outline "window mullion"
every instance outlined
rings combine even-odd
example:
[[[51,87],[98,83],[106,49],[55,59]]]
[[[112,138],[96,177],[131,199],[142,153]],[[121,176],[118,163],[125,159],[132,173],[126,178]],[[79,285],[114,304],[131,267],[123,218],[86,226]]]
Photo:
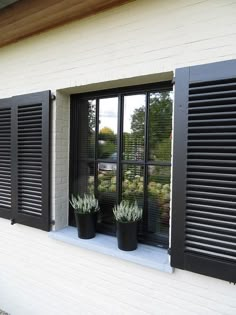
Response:
[[[99,122],[99,98],[96,98],[96,117],[95,130],[95,134],[94,155],[94,187],[94,191],[96,198],[98,195],[98,169],[97,165],[98,153],[98,140]]]
[[[144,190],[144,198],[143,225],[143,229],[144,231],[147,230],[148,222],[148,175],[148,168],[147,164],[149,152],[148,141],[149,120],[149,102],[150,96],[148,92],[146,94],[145,114],[144,129],[144,186],[143,184]]]
[[[118,204],[121,200],[122,188],[122,168],[121,164],[122,158],[122,144],[123,124],[123,102],[124,98],[120,93],[118,96],[118,117],[117,144],[117,162],[116,175],[117,199]]]

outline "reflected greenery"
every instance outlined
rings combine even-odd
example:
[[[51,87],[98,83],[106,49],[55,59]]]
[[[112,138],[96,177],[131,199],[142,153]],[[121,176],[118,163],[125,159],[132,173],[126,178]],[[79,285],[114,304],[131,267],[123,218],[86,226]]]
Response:
[[[114,134],[113,130],[108,127],[105,127],[101,129],[98,136],[99,141],[98,154],[99,158],[103,159],[110,158],[116,151],[116,143],[117,135]]]
[[[99,114],[98,147],[98,157],[101,159],[110,159],[112,155],[116,153],[117,149],[117,135],[118,113],[118,97],[113,97],[111,98],[99,99]]]
[[[153,222],[149,222],[149,228],[154,231],[165,230],[169,223],[170,198],[170,167],[150,166],[148,168],[148,207],[149,213],[152,213],[152,217],[154,217],[153,213],[158,209],[160,217],[156,218],[157,224],[153,230]],[[159,226],[158,222],[162,223]]]
[[[122,198],[133,202],[136,200],[141,200],[143,199],[144,189],[144,170],[142,166],[132,165],[125,165],[123,166],[122,179]]]
[[[98,176],[98,191],[101,192],[108,192],[115,193],[116,191],[116,171],[112,170],[108,170],[110,171],[99,171]]]
[[[171,142],[172,120],[172,101],[171,97],[170,92],[163,92],[161,93],[154,93],[150,95],[149,121],[149,159],[154,160],[169,161],[171,157]]]
[[[94,100],[88,100],[88,133],[87,137],[88,141],[88,157],[90,158],[94,158],[95,154],[95,137],[96,119],[96,101]]]
[[[172,100],[171,96],[172,92],[162,92],[158,93],[150,93],[149,118],[149,129],[148,133],[149,149],[149,159],[152,160],[166,161],[170,160],[171,154],[171,141],[172,119]],[[143,137],[144,133],[145,109],[145,105],[135,109],[132,119],[131,126],[132,132],[129,137],[132,138],[134,135],[137,139]],[[131,139],[129,141],[133,142]]]

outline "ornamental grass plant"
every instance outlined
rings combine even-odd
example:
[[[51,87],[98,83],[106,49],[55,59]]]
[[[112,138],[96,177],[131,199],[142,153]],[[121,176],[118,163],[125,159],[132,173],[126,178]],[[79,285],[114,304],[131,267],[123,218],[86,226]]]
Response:
[[[113,209],[113,211],[116,221],[119,222],[123,223],[136,222],[142,219],[143,209],[138,207],[137,201],[136,201],[133,203],[131,203],[127,200],[122,200],[119,205],[115,205]]]
[[[98,201],[95,197],[94,194],[85,194],[82,196],[80,196],[79,194],[76,196],[72,195],[71,198],[70,203],[76,213],[81,214],[91,213],[99,211],[100,207],[99,209]]]

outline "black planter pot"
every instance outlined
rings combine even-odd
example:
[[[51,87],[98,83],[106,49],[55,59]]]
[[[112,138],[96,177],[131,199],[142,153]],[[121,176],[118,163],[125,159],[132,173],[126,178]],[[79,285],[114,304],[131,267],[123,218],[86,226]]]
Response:
[[[117,222],[117,233],[118,247],[120,250],[127,251],[131,251],[136,249],[137,247],[137,230],[138,222],[129,222],[127,223]]]
[[[78,229],[78,237],[82,239],[90,239],[95,237],[96,231],[97,212],[93,212],[91,213],[84,213],[86,214],[75,213],[75,217],[76,225]]]

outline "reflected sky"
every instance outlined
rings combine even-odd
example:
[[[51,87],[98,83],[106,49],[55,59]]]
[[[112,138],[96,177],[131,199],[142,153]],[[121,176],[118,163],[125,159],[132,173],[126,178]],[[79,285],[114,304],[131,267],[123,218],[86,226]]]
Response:
[[[146,96],[144,95],[132,95],[130,96],[125,96],[124,101],[124,114],[123,127],[123,131],[129,133],[131,132],[131,127],[132,117],[136,109],[140,109],[139,108],[144,106],[146,101]]]
[[[99,130],[100,130],[105,127],[107,127],[113,130],[114,134],[117,134],[117,125],[118,105],[118,98],[116,97],[112,97],[114,98],[110,98],[100,99],[99,106]]]

